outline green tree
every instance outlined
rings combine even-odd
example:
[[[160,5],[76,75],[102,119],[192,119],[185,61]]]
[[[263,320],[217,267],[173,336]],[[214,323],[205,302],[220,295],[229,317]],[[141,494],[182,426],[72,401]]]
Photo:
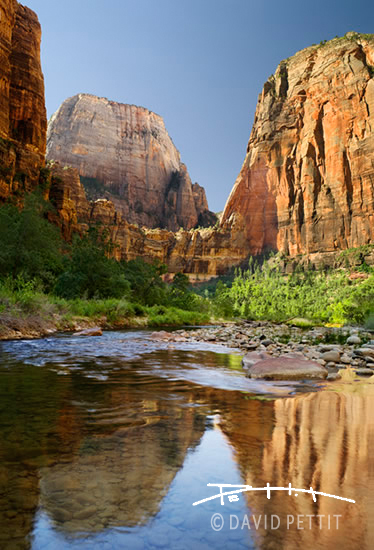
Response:
[[[22,211],[10,203],[0,208],[0,276],[4,277],[9,275],[15,278],[20,275],[26,280],[36,279],[40,280],[47,291],[53,287],[57,274],[62,270],[62,256],[61,251],[64,245],[58,228],[47,221],[46,216],[48,205],[39,194],[33,193],[26,197],[24,207]]]
[[[66,257],[64,261],[64,270],[58,279],[55,290],[58,295],[65,298],[75,298],[80,297],[89,298],[105,298],[109,297],[120,298],[130,293],[130,285],[125,276],[119,262],[108,257],[113,245],[108,239],[105,232],[100,234],[97,228],[91,228],[85,236],[74,238],[70,256]]]
[[[158,262],[148,263],[139,258],[128,262],[122,262],[121,265],[125,278],[130,282],[132,298],[135,302],[150,306],[157,304],[162,305],[166,305],[168,300],[166,284],[162,281],[162,275],[166,273],[167,269],[165,265]]]

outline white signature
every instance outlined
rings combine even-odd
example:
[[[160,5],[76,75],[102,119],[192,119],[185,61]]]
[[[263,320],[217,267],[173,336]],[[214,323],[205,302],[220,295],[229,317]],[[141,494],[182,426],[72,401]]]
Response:
[[[288,487],[272,487],[267,483],[266,487],[257,488],[247,485],[223,484],[218,484],[208,483],[206,486],[219,487],[220,493],[202,500],[193,503],[193,506],[195,506],[214,499],[219,498],[221,499],[221,505],[224,505],[224,498],[226,495],[231,503],[239,500],[237,494],[249,491],[266,491],[268,500],[271,498],[271,491],[280,491],[287,490],[289,495],[292,495],[292,490],[297,498],[298,493],[304,493],[311,494],[315,503],[316,499],[316,495],[320,495],[345,501],[355,503],[355,500],[350,499],[317,491],[314,491],[312,487],[309,489],[298,489],[292,487],[291,483],[289,483]],[[237,487],[238,489],[223,492],[223,488],[234,488]]]

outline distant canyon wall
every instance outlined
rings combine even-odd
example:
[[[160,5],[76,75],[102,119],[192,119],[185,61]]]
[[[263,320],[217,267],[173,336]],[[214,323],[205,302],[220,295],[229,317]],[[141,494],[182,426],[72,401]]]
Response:
[[[216,221],[215,216],[209,211],[204,189],[197,184],[193,185],[185,165],[181,162],[180,155],[167,132],[162,117],[142,107],[114,102],[88,94],[79,94],[66,100],[51,118],[48,125],[47,158],[76,168],[81,176],[88,192],[92,192],[96,198],[105,198],[112,201],[117,211],[123,215],[128,222],[151,228],[164,228],[175,231],[182,227],[186,229]]]

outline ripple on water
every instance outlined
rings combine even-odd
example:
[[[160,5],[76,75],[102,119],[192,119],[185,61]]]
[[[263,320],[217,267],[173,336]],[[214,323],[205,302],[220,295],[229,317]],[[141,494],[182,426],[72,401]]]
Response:
[[[374,385],[367,384],[362,394],[355,385],[330,385],[328,390],[288,397],[283,394],[308,390],[319,386],[276,384],[247,380],[240,368],[240,356],[201,344],[164,344],[150,341],[149,332],[107,333],[100,339],[79,339],[69,336],[29,342],[10,342],[1,344],[0,387],[0,477],[2,484],[0,496],[0,548],[40,550],[122,549],[191,549],[286,548],[290,550],[338,547],[342,550],[369,550],[373,547],[372,512],[373,477],[372,470]],[[255,537],[247,530],[229,530],[229,514],[294,514],[325,513],[331,502],[276,495],[267,501],[266,495],[249,494],[223,507],[214,500],[196,508],[191,504],[212,494],[206,483],[247,483],[260,488],[266,484],[304,486],[316,482],[324,492],[356,499],[359,505],[334,501],[332,511],[345,517],[340,533],[333,530],[278,530],[270,535],[263,530]],[[218,534],[211,529],[210,518],[218,510],[225,518],[225,528]]]
[[[132,371],[142,376],[134,377],[134,384],[155,384],[155,378],[163,378],[169,381],[181,381],[223,389],[262,394],[286,395],[302,387],[299,383],[272,382],[272,383],[248,379],[241,368],[241,358],[237,350],[233,350],[222,345],[199,342],[173,342],[172,346],[168,342],[156,341],[151,337],[151,331],[107,331],[100,337],[82,338],[64,334],[36,341],[23,340],[2,343],[2,360],[10,366],[16,361],[35,366],[50,368],[60,375],[66,376],[70,373],[77,373],[100,382],[116,383],[115,372],[120,380],[124,372]],[[311,382],[304,390],[319,386]]]

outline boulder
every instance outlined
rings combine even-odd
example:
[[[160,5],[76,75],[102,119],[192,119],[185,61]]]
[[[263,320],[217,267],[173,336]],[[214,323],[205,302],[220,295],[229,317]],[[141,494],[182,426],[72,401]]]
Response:
[[[374,349],[370,348],[360,348],[355,350],[354,349],[354,354],[359,356],[362,357],[373,357],[374,359]]]
[[[259,378],[271,380],[293,380],[316,379],[322,380],[326,378],[328,374],[328,370],[316,362],[294,357],[281,356],[276,358],[268,358],[255,363],[248,369],[248,377],[257,379]]]

